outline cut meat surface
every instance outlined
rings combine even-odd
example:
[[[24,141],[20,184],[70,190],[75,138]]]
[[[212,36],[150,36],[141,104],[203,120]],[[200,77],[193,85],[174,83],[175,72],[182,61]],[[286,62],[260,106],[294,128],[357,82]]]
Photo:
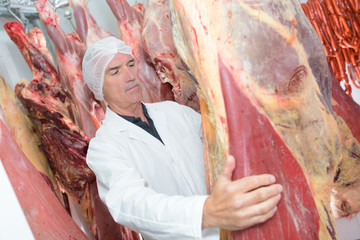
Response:
[[[149,0],[147,6],[144,17],[143,24],[142,36],[145,55],[148,59],[147,60],[152,62],[162,83],[167,82],[171,84],[175,100],[179,103],[191,107],[196,111],[200,110],[199,102],[195,83],[188,72],[176,50],[172,33],[169,8],[169,2],[166,0]]]

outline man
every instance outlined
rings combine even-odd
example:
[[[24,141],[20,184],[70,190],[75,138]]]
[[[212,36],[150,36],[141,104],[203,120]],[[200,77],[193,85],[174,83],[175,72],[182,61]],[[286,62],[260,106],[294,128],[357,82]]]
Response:
[[[97,99],[104,102],[107,106],[105,120],[90,143],[87,158],[87,163],[97,176],[97,182],[100,196],[107,206],[115,221],[140,233],[146,239],[219,239],[219,227],[231,230],[240,230],[265,221],[275,214],[282,187],[275,183],[275,178],[271,175],[262,175],[249,177],[231,182],[232,173],[236,165],[232,156],[227,159],[222,174],[210,196],[206,192],[205,173],[203,160],[201,119],[200,115],[191,109],[173,102],[142,103],[141,85],[130,47],[116,37],[108,37],[93,44],[86,52],[83,62],[83,70],[85,80]]]

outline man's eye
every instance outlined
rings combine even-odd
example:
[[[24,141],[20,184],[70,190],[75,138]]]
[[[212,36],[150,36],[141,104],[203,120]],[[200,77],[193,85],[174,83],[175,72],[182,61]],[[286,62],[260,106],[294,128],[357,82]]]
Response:
[[[112,76],[116,75],[119,71],[117,69],[115,72],[114,70],[111,74]]]
[[[130,67],[134,67],[136,65],[133,63],[128,66]]]

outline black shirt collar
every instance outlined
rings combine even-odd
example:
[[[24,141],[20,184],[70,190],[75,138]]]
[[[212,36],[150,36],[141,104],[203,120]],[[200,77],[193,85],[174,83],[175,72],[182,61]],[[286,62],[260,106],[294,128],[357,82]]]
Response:
[[[126,120],[132,123],[136,124],[143,121],[141,119],[140,117],[129,116],[118,114],[120,116]],[[148,119],[150,118],[150,117],[144,104],[142,103],[141,103],[145,117]]]
[[[143,103],[141,103],[143,110],[145,116],[147,120],[147,122],[143,122],[140,117],[134,118],[136,117],[130,116],[128,116],[117,114],[126,120],[136,125],[144,130],[150,134],[154,137],[158,139],[159,141],[163,143],[163,142],[160,136],[157,131],[153,122],[149,115],[145,106]]]

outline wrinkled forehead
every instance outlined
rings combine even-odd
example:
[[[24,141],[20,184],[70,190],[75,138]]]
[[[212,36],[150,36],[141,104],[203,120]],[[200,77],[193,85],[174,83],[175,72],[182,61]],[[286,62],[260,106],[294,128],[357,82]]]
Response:
[[[115,53],[112,58],[106,67],[106,70],[108,70],[115,67],[120,67],[125,65],[129,63],[130,62],[134,62],[134,57],[132,55],[123,53]]]

